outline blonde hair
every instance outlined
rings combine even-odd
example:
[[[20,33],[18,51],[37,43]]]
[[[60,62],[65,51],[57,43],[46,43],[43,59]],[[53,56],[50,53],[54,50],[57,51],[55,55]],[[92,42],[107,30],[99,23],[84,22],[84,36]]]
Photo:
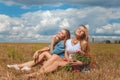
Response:
[[[87,27],[85,25],[81,25],[78,27],[84,27],[85,31],[84,35],[80,38],[80,44],[82,51],[86,52],[84,53],[87,54],[90,52],[90,44],[89,40],[88,31]]]

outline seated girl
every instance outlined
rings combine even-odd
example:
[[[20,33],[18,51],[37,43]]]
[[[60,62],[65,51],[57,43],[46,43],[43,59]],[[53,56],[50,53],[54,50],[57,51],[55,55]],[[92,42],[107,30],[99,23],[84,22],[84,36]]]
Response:
[[[40,74],[52,72],[56,70],[57,70],[58,67],[63,67],[67,65],[68,64],[74,65],[78,65],[80,66],[84,65],[84,62],[78,60],[74,61],[72,58],[72,55],[77,53],[75,52],[78,51],[82,53],[83,54],[87,55],[89,52],[90,51],[89,46],[89,41],[88,32],[87,28],[83,25],[79,26],[75,31],[75,34],[73,39],[70,39],[66,41],[66,42],[65,58],[64,59],[60,57],[59,56],[54,54],[49,60],[46,60],[48,61],[44,64],[43,65],[40,69],[39,71],[26,75],[29,77],[35,77],[35,76]]]
[[[50,44],[50,49],[47,47],[44,48],[40,50],[37,50],[33,56],[33,60],[31,61],[30,61],[20,64],[7,65],[8,68],[15,68],[17,70],[27,70],[25,71],[32,69],[30,68],[41,62],[41,60],[42,62],[44,58],[49,59],[50,59],[53,54],[55,54],[61,57],[62,59],[64,57],[65,45],[66,40],[70,38],[70,34],[69,30],[65,29],[62,30],[57,33],[57,34],[52,37],[51,46]]]

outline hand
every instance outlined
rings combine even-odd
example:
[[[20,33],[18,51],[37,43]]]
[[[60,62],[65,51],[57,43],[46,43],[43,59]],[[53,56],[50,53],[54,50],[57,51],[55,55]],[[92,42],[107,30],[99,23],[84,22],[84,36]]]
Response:
[[[52,37],[52,41],[56,41],[57,39],[57,35],[53,35]]]
[[[72,65],[83,65],[83,62],[76,60],[75,61],[73,60],[72,62],[68,62]]]
[[[73,62],[73,59],[71,58],[66,59],[69,61],[67,62]]]
[[[37,59],[39,55],[38,53],[40,52],[36,51],[33,56],[34,59]]]

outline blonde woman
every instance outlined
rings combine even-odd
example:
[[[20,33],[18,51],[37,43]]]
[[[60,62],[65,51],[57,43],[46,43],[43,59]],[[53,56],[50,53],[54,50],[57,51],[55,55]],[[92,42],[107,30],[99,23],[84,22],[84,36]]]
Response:
[[[83,25],[80,25],[75,31],[74,38],[72,39],[67,40],[66,43],[65,58],[65,59],[58,57],[60,56],[54,55],[41,67],[41,69],[37,72],[35,72],[28,75],[27,76],[31,77],[35,77],[35,76],[40,74],[52,72],[56,70],[57,68],[61,66],[61,67],[66,66],[66,64],[70,63],[72,65],[78,65],[80,66],[84,64],[82,61],[78,61],[78,60],[74,62],[71,56],[74,54],[75,54],[76,51],[79,51],[84,54],[88,54],[90,50],[89,41],[88,32],[87,28]],[[56,60],[55,58],[56,56]]]
[[[65,29],[62,29],[62,30],[57,33],[57,34],[52,37],[51,46],[50,44],[50,49],[47,47],[44,48],[40,50],[37,50],[33,56],[33,60],[31,61],[30,61],[20,64],[7,65],[8,68],[15,68],[17,70],[26,70],[27,71],[31,69],[31,67],[32,67],[41,62],[41,60],[42,62],[44,58],[49,59],[50,59],[53,54],[55,54],[61,57],[62,59],[64,57],[65,45],[66,40],[70,38],[70,34],[69,30]]]

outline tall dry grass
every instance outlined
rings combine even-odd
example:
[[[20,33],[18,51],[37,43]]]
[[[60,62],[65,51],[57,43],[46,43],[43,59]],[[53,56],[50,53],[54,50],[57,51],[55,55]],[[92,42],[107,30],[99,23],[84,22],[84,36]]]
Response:
[[[94,57],[97,62],[97,67],[90,70],[90,73],[80,72],[75,73],[73,72],[67,72],[63,70],[59,70],[53,73],[48,74],[44,75],[41,75],[34,79],[31,80],[120,80],[120,44],[91,44],[91,52],[92,52]],[[35,51],[39,49],[48,45],[49,44],[39,43],[0,43],[0,80],[25,80],[27,79],[23,77],[25,74],[34,72],[35,71],[39,70],[40,66],[35,67],[29,72],[28,72],[17,71],[13,69],[9,69],[5,66],[8,64],[12,64],[25,62],[31,60],[32,60],[32,56]]]

